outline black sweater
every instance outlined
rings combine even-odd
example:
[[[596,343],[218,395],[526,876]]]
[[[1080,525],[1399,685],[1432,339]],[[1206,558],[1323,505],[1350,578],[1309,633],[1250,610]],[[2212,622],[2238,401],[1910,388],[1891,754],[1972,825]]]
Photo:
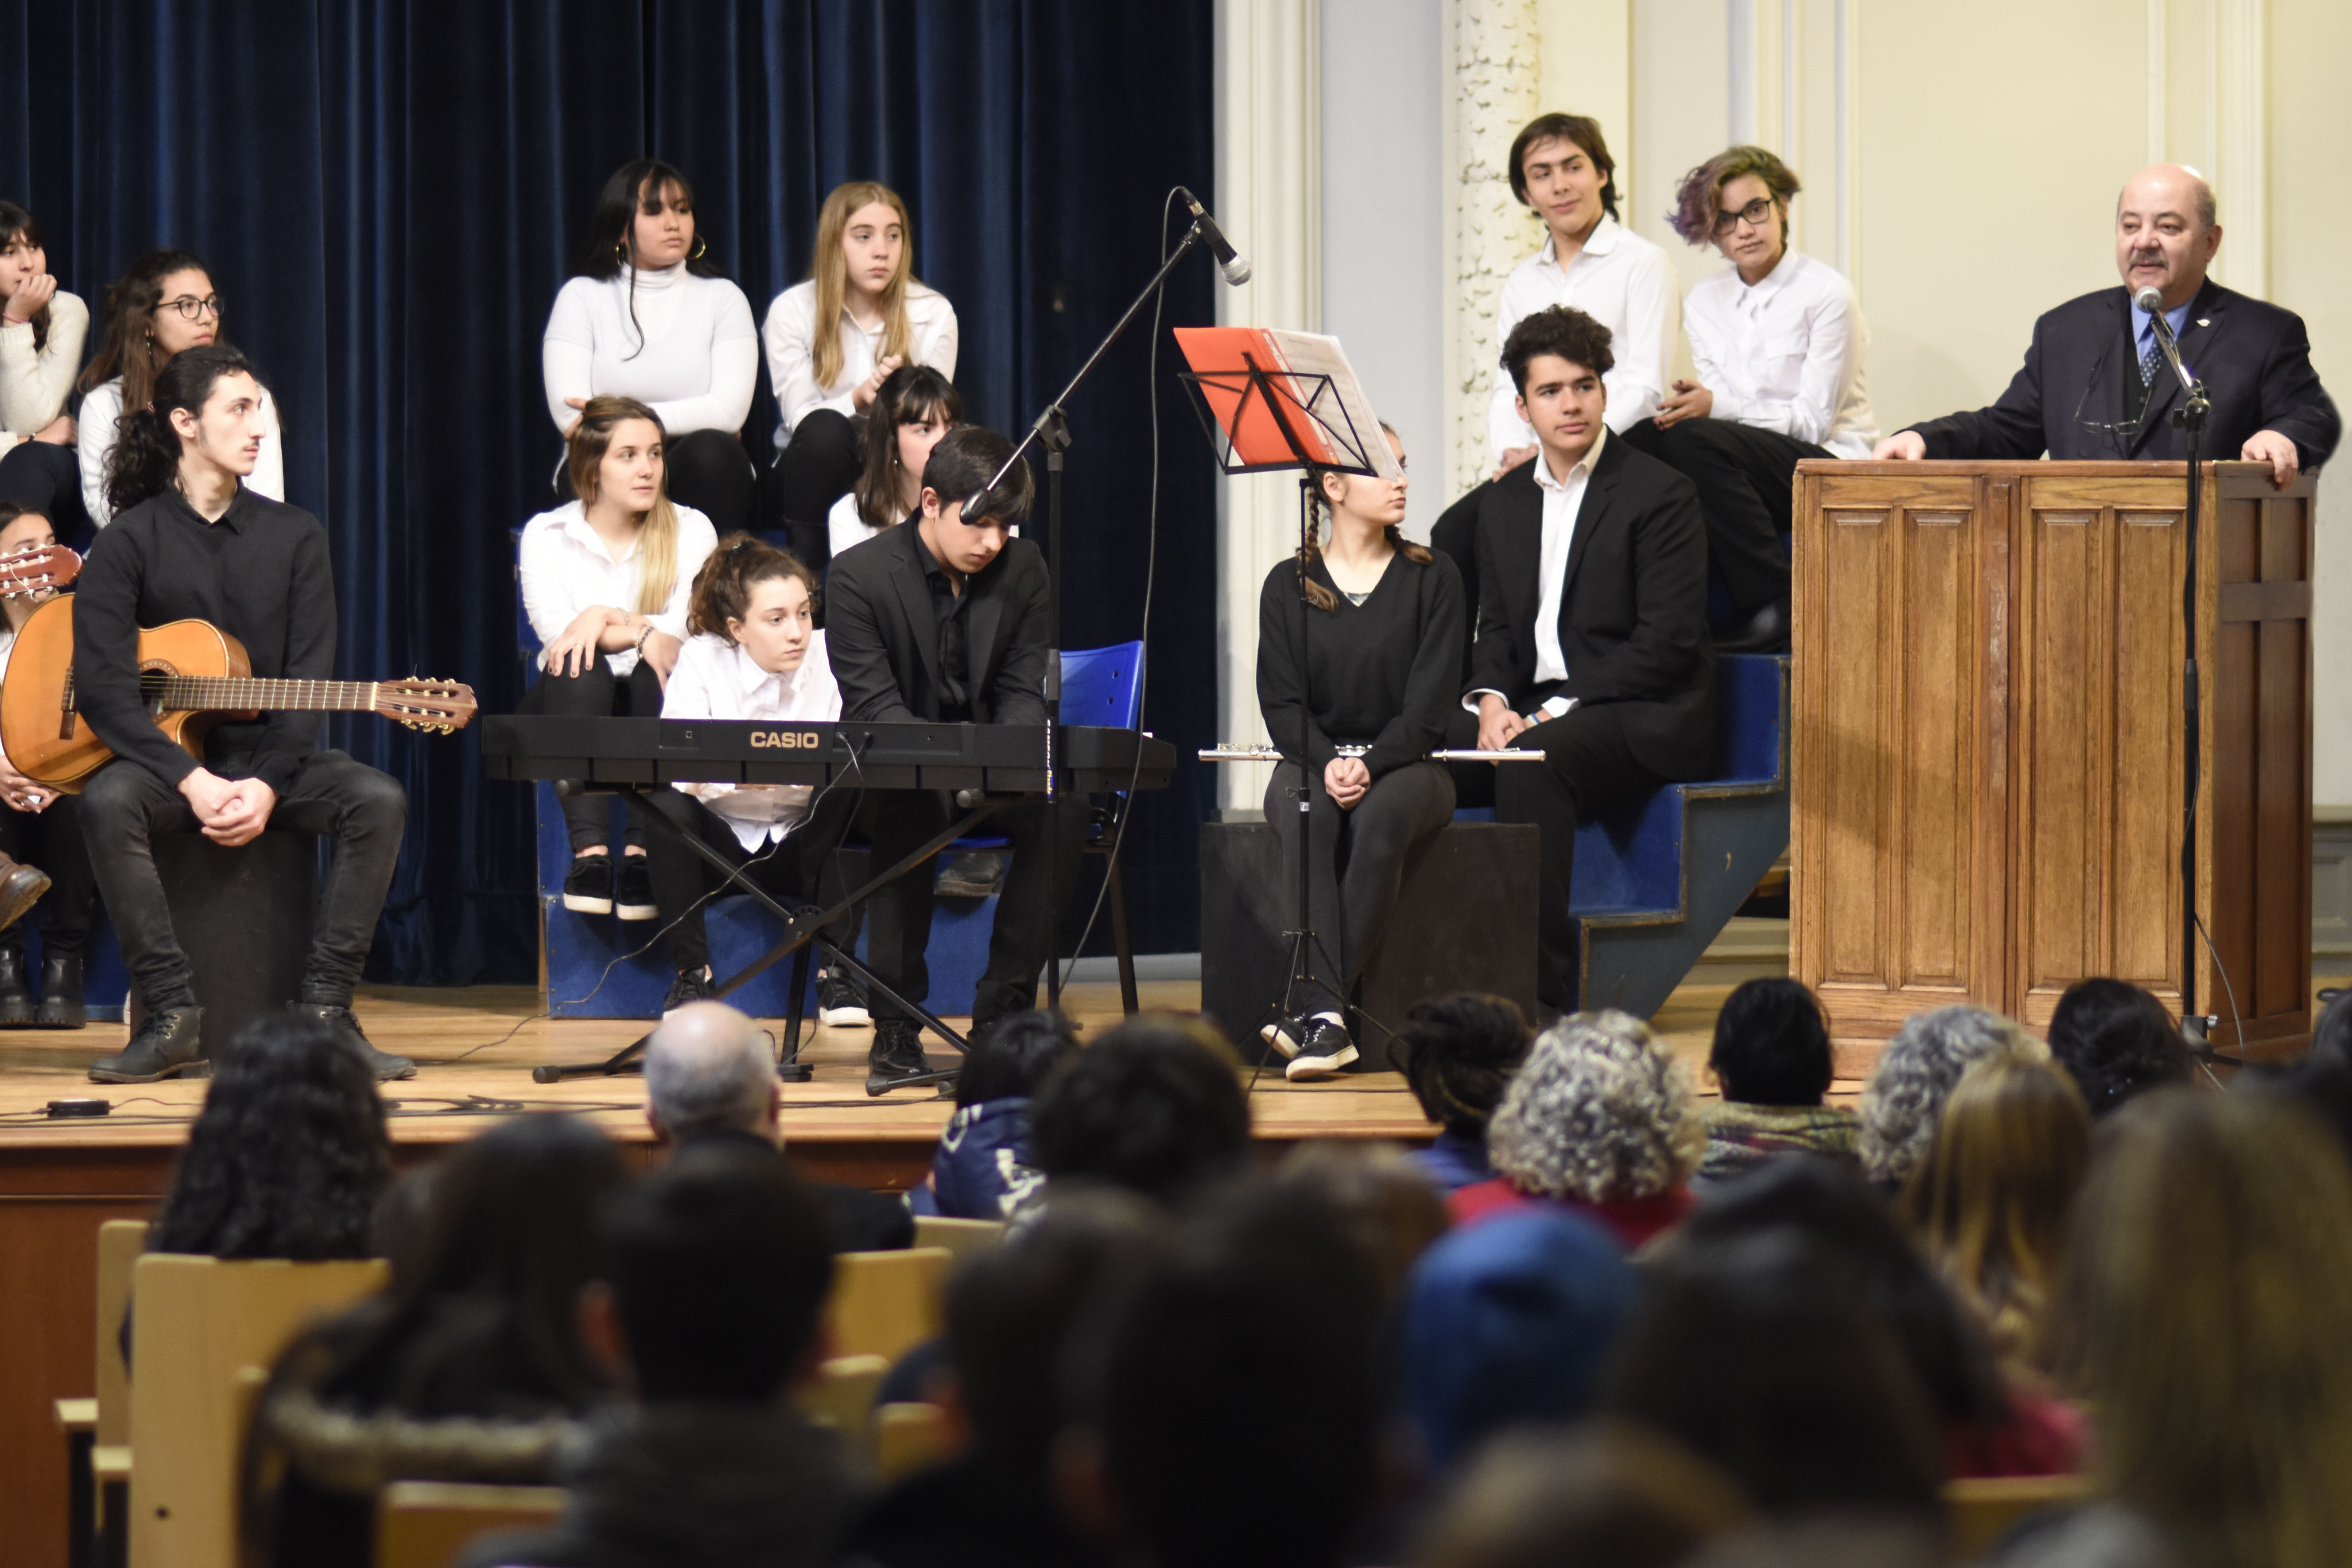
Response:
[[[1464,601],[1457,570],[1443,553],[1419,563],[1398,552],[1361,606],[1339,594],[1318,556],[1309,575],[1339,599],[1335,613],[1308,609],[1301,600],[1294,561],[1285,559],[1267,574],[1262,593],[1256,679],[1259,700],[1272,742],[1288,761],[1297,762],[1301,696],[1308,706],[1307,763],[1317,773],[1334,757],[1339,744],[1367,744],[1372,749],[1362,759],[1374,780],[1442,746],[1451,712],[1458,706]],[[1302,690],[1298,657],[1302,618],[1306,621],[1309,679]]]
[[[333,675],[337,623],[327,535],[310,513],[241,489],[220,521],[207,523],[176,490],[167,490],[122,511],[100,532],[85,563],[74,596],[75,679],[79,710],[100,742],[175,785],[197,764],[159,730],[142,704],[134,650],[138,630],[187,618],[206,621],[243,643],[254,677],[326,680]],[[317,712],[280,711],[250,721],[219,721],[205,737],[206,765],[224,777],[257,776],[282,795],[317,743],[321,720]]]

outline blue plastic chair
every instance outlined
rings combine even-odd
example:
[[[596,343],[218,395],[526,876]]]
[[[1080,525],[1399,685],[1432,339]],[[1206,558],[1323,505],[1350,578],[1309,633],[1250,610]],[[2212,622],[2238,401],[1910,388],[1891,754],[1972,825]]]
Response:
[[[1094,649],[1066,652],[1062,658],[1063,681],[1061,717],[1065,724],[1128,729],[1140,728],[1144,643],[1134,641]],[[1108,890],[1124,1012],[1132,1017],[1139,1007],[1119,861],[1112,855],[1129,804],[1126,792],[1114,792],[1108,805],[1097,805],[1085,851],[1106,858]]]

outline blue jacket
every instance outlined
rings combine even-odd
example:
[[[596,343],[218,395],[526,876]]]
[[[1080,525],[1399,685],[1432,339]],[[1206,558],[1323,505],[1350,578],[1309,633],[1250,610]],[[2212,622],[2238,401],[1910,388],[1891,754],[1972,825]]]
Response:
[[[1441,1131],[1430,1145],[1412,1152],[1443,1194],[1449,1194],[1462,1186],[1487,1180],[1494,1175],[1485,1140],[1447,1130]]]
[[[961,1218],[1006,1219],[1043,1184],[1043,1175],[1028,1165],[1028,1097],[1015,1097],[985,1101],[958,1110],[940,1137],[929,1181],[908,1195],[914,1212]]]

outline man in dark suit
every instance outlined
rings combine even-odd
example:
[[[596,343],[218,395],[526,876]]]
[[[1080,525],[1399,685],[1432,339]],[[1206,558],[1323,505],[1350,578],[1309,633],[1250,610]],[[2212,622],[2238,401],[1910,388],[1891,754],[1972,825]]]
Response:
[[[827,584],[829,658],[843,697],[843,721],[970,722],[1042,726],[1050,612],[1048,571],[1035,544],[1009,535],[1029,510],[1034,487],[1025,462],[989,488],[1013,448],[1004,436],[967,425],[944,437],[927,459],[920,514],[836,557]],[[1012,856],[996,913],[988,966],[974,1001],[973,1032],[982,1032],[1003,1016],[1034,1007],[1038,976],[1054,946],[1054,917],[1075,882],[1086,813],[1062,812],[1063,853],[1054,855],[1045,805],[1033,800],[1000,809],[987,829],[1010,839]],[[926,952],[933,909],[935,857],[881,890],[869,904],[868,963],[909,1002],[928,995]],[[873,865],[891,865],[951,822],[951,802],[938,790],[874,791]],[[928,1070],[916,1023],[878,994],[871,1000],[877,1032],[869,1060],[869,1093]]]
[[[1889,436],[1874,451],[1878,459],[1961,458],[2183,459],[2186,436],[2171,423],[2184,395],[2156,339],[2152,315],[2132,302],[2141,289],[2156,287],[2183,360],[2203,382],[2210,405],[2200,447],[2200,458],[2266,461],[2282,488],[2333,453],[2341,420],[2311,364],[2307,332],[2298,315],[2213,283],[2206,274],[2221,238],[2211,187],[2191,169],[2161,163],[2136,174],[2118,197],[2116,257],[2123,285],[2071,300],[2039,318],[2021,369],[1992,406],[1928,421]]]
[[[1717,763],[1714,658],[1706,621],[1706,566],[1705,523],[1696,490],[1685,477],[1606,432],[1604,376],[1612,363],[1609,331],[1585,313],[1557,306],[1524,318],[1507,339],[1502,358],[1518,388],[1518,406],[1540,442],[1538,458],[1496,480],[1480,508],[1476,544],[1483,588],[1465,706],[1476,708],[1480,747],[1541,750],[1543,764],[1496,764],[1497,817],[1541,828],[1538,998],[1546,1015],[1577,1006],[1577,942],[1568,903],[1579,823],[1667,782],[1707,777]]]

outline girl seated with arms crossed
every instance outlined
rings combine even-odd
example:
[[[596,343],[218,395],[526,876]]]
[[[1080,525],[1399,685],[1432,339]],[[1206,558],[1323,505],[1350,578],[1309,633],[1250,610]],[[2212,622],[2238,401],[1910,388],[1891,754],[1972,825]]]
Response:
[[[862,438],[864,469],[853,489],[835,502],[827,517],[825,561],[812,563],[822,573],[827,561],[904,521],[919,509],[924,468],[932,448],[946,433],[962,421],[961,397],[945,374],[926,365],[906,365],[890,373],[877,394]]]
[[[814,574],[796,558],[747,534],[735,534],[719,542],[694,579],[687,624],[691,635],[678,653],[661,710],[663,718],[769,721],[838,721],[843,704],[821,630],[814,629],[817,586]],[[780,900],[805,901],[814,896],[825,858],[841,840],[858,797],[854,790],[713,783],[684,783],[646,794],[647,802],[675,828],[698,837]],[[664,1003],[664,1013],[713,995],[702,904],[723,880],[709,862],[665,832],[652,842],[653,892],[678,973]]]
[[[567,475],[578,498],[530,520],[520,542],[520,580],[526,615],[543,646],[542,673],[522,700],[522,712],[583,717],[658,714],[662,687],[687,636],[688,585],[717,542],[715,530],[706,515],[667,496],[664,427],[650,407],[631,398],[600,396],[588,399],[567,443]],[[655,905],[641,828],[630,826],[617,879],[609,852],[610,799],[575,795],[563,806],[574,857],[562,896],[566,910],[636,920],[653,919]]]

